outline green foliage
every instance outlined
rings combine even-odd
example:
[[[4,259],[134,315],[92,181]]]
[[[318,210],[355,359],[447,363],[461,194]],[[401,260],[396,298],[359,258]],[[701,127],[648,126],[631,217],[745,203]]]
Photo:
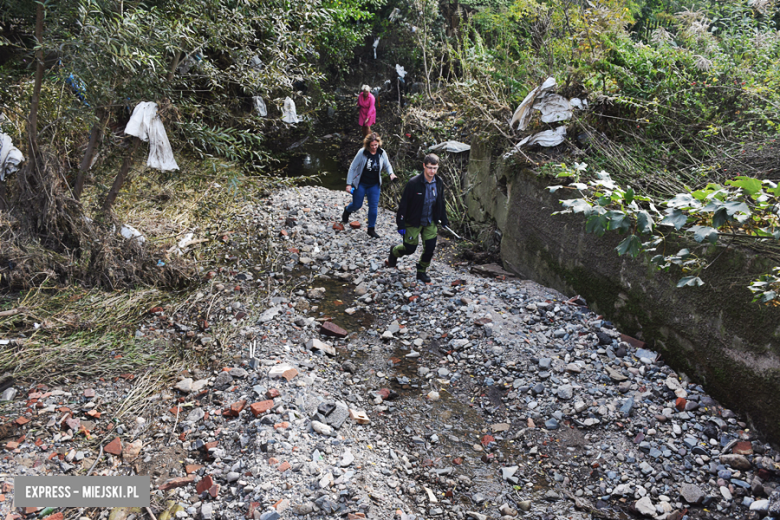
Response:
[[[780,240],[780,186],[771,181],[740,176],[722,185],[711,183],[701,190],[688,190],[662,202],[636,194],[632,188],[623,189],[603,170],[585,183],[579,180],[587,175],[587,164],[576,163],[573,169],[562,166],[557,176],[575,181],[567,185],[548,187],[552,193],[562,189],[573,191],[576,196],[559,201],[564,209],[555,214],[577,213],[584,214],[586,231],[600,236],[610,230],[629,235],[616,247],[617,254],[635,257],[644,252],[655,252],[666,240],[669,228],[689,234],[695,242],[702,244],[702,256],[696,256],[686,248],[673,255],[656,254],[651,260],[659,269],[667,270],[673,265],[679,266],[684,276],[678,282],[677,287],[701,286],[705,282],[699,277],[712,262],[706,258],[707,244],[717,245],[723,237],[740,237],[759,241]],[[750,290],[758,294],[756,300],[766,303],[778,304],[778,278],[772,274],[765,274],[751,284]],[[666,209],[659,210],[657,205]]]

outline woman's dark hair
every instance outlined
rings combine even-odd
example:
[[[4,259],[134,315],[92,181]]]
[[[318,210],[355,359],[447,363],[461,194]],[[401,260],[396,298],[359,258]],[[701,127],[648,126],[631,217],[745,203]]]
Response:
[[[364,138],[363,142],[364,150],[368,150],[371,143],[377,141],[380,147],[382,146],[382,140],[380,136],[375,132],[371,132]]]

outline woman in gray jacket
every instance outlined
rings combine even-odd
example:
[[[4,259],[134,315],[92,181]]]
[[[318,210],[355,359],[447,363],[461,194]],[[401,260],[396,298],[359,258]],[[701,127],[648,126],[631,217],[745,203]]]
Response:
[[[388,172],[391,180],[397,179],[386,153],[381,147],[382,142],[379,135],[373,132],[364,138],[362,149],[358,151],[349,169],[347,181],[346,191],[352,194],[352,203],[345,208],[342,217],[342,222],[347,224],[351,213],[357,211],[362,207],[364,198],[368,197],[368,235],[374,238],[380,238],[375,231],[375,226],[381,187],[381,175],[383,171]]]

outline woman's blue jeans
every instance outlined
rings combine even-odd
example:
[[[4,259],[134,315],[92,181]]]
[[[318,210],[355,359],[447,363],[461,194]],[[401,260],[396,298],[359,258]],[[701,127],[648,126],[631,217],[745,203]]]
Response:
[[[377,217],[380,194],[380,185],[376,184],[371,186],[367,186],[361,183],[358,187],[354,189],[352,195],[353,199],[351,204],[347,206],[346,211],[352,213],[361,209],[365,196],[368,200],[368,227],[371,228],[375,227]]]

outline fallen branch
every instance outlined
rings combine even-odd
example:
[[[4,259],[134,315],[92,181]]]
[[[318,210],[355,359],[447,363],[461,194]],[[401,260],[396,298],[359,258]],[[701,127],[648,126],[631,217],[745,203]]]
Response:
[[[4,311],[0,311],[0,317],[6,317],[13,316],[19,314],[26,313],[27,309],[24,307],[18,307],[20,308],[16,308]]]

